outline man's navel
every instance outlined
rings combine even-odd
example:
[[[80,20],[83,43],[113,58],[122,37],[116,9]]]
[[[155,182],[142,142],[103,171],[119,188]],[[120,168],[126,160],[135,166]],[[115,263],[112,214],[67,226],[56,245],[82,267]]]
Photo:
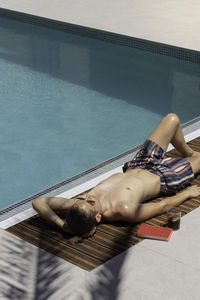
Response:
[[[129,187],[126,187],[127,190],[133,190]]]

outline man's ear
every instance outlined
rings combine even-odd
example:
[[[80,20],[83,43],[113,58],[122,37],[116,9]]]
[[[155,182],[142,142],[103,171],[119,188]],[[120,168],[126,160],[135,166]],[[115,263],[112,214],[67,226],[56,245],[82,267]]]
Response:
[[[99,223],[101,222],[101,214],[97,213],[95,216],[96,222]]]

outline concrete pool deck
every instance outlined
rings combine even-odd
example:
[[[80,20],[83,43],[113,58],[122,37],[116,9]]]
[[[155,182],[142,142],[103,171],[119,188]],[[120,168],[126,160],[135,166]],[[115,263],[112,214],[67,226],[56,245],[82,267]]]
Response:
[[[199,14],[200,8],[200,4],[198,0],[180,0],[174,1],[170,0],[166,1],[152,0],[132,0],[110,0],[109,2],[105,0],[100,1],[88,0],[82,1],[64,0],[60,1],[54,0],[49,1],[47,0],[22,0],[18,1],[12,0],[0,0],[0,7],[7,9],[34,15],[60,21],[119,34],[136,38],[143,39],[192,50],[200,51],[200,33],[199,35],[200,21]]]

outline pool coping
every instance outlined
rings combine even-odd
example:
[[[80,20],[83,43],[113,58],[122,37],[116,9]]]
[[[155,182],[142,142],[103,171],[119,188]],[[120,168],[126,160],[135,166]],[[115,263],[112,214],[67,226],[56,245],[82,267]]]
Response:
[[[30,14],[12,10],[4,8],[0,8],[0,17],[9,18],[18,21],[35,25],[43,26],[49,28],[58,30],[74,34],[85,37],[96,39],[102,41],[113,43],[146,51],[167,56],[175,57],[175,58],[193,62],[198,63],[200,62],[200,51],[189,49],[157,42],[129,36],[107,31],[84,26],[65,22],[47,18]]]

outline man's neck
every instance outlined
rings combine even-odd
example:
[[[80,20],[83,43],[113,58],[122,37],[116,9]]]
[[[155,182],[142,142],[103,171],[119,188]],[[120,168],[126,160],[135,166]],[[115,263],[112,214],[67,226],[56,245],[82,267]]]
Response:
[[[87,197],[92,200],[92,198],[95,200],[97,207],[99,211],[102,215],[108,210],[109,203],[104,200],[104,197],[101,192],[95,189],[96,190],[91,190],[91,191],[87,193],[86,197]]]

